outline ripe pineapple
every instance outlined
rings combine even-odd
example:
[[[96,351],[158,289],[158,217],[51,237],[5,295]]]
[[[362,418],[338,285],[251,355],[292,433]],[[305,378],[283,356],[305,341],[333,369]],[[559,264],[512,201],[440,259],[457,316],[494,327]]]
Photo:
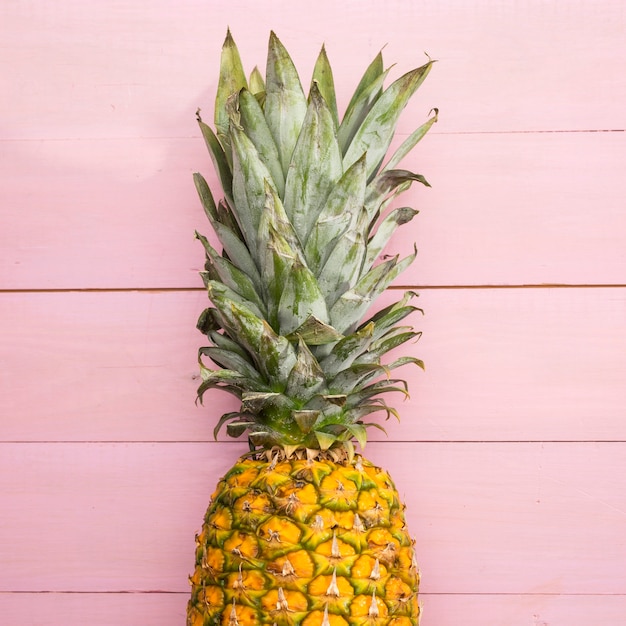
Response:
[[[378,424],[363,421],[375,411],[398,416],[382,397],[391,391],[407,395],[405,381],[390,378],[389,371],[409,363],[423,365],[417,358],[404,356],[383,365],[384,354],[419,335],[400,322],[416,309],[409,303],[413,292],[362,321],[371,304],[415,257],[380,257],[394,231],[418,212],[408,207],[392,208],[389,204],[414,181],[427,185],[423,176],[395,167],[436,121],[436,114],[412,133],[383,165],[401,111],[431,69],[432,61],[400,77],[387,88],[381,53],[366,70],[340,122],[332,73],[324,47],[319,54],[307,98],[290,56],[273,32],[270,36],[265,80],[256,68],[247,80],[237,48],[229,32],[223,46],[215,111],[215,132],[197,116],[225,196],[217,205],[203,176],[193,175],[205,211],[223,250],[221,254],[199,233],[207,255],[203,278],[212,306],[203,312],[197,325],[212,344],[198,351],[202,378],[198,399],[209,389],[220,388],[239,398],[240,410],[221,416],[214,433],[224,426],[231,437],[246,434],[251,448],[219,482],[197,539],[196,563],[187,615],[187,626],[290,625],[315,626],[373,625],[407,626],[418,623],[418,575],[412,541],[406,529],[402,503],[389,475],[355,452],[354,440],[364,448],[367,428]],[[209,369],[204,359],[211,359],[220,369]]]

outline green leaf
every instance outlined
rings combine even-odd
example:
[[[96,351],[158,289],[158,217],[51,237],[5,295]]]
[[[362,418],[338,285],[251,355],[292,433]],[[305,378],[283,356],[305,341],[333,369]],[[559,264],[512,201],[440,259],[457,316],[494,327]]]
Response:
[[[367,152],[367,167],[368,177],[372,176],[385,155],[393,137],[399,117],[409,100],[426,77],[433,64],[433,60],[428,63],[405,74],[391,84],[374,104],[356,133],[344,157],[344,167],[347,167]]]
[[[266,317],[265,305],[261,297],[257,292],[255,285],[251,278],[243,272],[228,260],[223,257],[213,248],[205,237],[196,232],[196,236],[202,243],[205,249],[206,254],[216,271],[220,281],[227,287],[242,297],[244,301],[249,302],[255,306],[256,311],[260,312],[262,317]]]
[[[245,243],[229,228],[219,223],[214,223],[213,227],[223,247],[226,254],[231,262],[249,277],[253,284],[257,293],[263,293],[263,283],[258,269]]]
[[[197,172],[193,174],[193,178],[196,189],[201,201],[205,214],[212,224],[218,220],[217,208],[209,186],[205,179],[201,174]]]
[[[284,206],[288,216],[301,242],[306,242],[312,228],[328,197],[330,191],[343,174],[342,161],[336,138],[333,117],[314,82],[311,92],[309,104],[301,131],[294,149],[285,184]]]
[[[378,226],[375,233],[367,245],[367,252],[364,263],[364,267],[371,268],[377,258],[383,251],[398,227],[403,225],[411,221],[418,211],[408,207],[401,207],[394,210],[383,219]]]
[[[243,394],[241,407],[244,412],[254,415],[259,414],[268,407],[278,408],[291,410],[293,403],[289,397],[281,393],[268,391],[270,392],[248,392]]]
[[[266,191],[266,201],[259,225],[257,262],[263,277],[265,298],[268,312],[268,320],[272,326],[279,327],[278,310],[285,284],[288,280],[293,264],[297,261],[303,263],[303,257],[297,236],[288,220],[281,202],[275,190],[267,184]]]
[[[367,353],[356,359],[356,363],[375,362],[379,362],[382,356],[406,342],[419,337],[421,333],[410,330],[402,330],[398,329],[398,332],[392,332],[382,340],[372,343]],[[408,327],[402,327],[405,329]]]
[[[399,261],[397,256],[387,260],[375,266],[361,278],[354,288],[343,294],[330,310],[331,324],[344,334],[350,334],[350,328],[359,321],[372,303],[397,277],[415,258],[417,250],[414,254]]]
[[[254,426],[255,422],[246,421],[230,422],[226,427],[228,436],[233,438],[237,438],[241,436],[249,427]]]
[[[219,311],[222,325],[228,333],[231,339],[236,340],[250,355],[264,378],[279,383],[286,383],[288,375],[295,363],[296,357],[293,347],[285,337],[278,336],[266,322],[258,316],[248,307],[224,295],[224,288],[218,283],[211,281],[207,287],[209,297]]]
[[[330,354],[323,359],[320,363],[326,373],[327,377],[331,378],[339,372],[351,366],[355,359],[365,352],[371,343],[375,327],[374,323],[370,323],[351,335],[346,336],[334,346]]]
[[[367,441],[367,429],[363,425],[356,423],[346,424],[345,426],[348,431],[358,442],[361,449],[365,449]]]
[[[245,391],[259,387],[263,387],[254,379],[249,379],[236,372],[228,370],[209,370],[205,368],[201,370],[203,381],[197,391],[198,397],[198,401],[202,403],[204,393],[210,389],[220,389],[229,393],[240,399]]]
[[[212,347],[203,347],[199,349],[198,358],[202,366],[201,356],[208,356],[215,364],[224,369],[234,371],[239,373],[244,377],[255,380],[261,385],[265,384],[261,376],[255,368],[250,364],[248,360],[240,355],[236,352],[222,348]]]
[[[265,90],[265,83],[262,75],[257,66],[255,66],[252,71],[249,78],[249,88],[250,92],[256,96],[264,92]]]
[[[395,360],[391,363],[387,365],[387,369],[391,370],[408,364],[412,364],[417,366],[424,371],[425,367],[424,362],[420,359],[410,356],[403,356]]]
[[[304,434],[308,434],[313,428],[320,415],[320,411],[314,410],[295,410],[290,413],[300,429]]]
[[[215,104],[215,124],[217,131],[218,137],[223,138],[228,137],[229,125],[229,116],[226,109],[227,101],[233,94],[237,93],[243,88],[248,87],[239,52],[230,32],[229,28],[222,49],[220,63],[220,71]]]
[[[306,266],[297,261],[292,266],[291,270],[287,277],[280,300],[278,310],[278,317],[280,333],[286,335],[293,332],[312,316],[327,324],[329,320],[328,309],[323,295],[320,290],[316,279]]]
[[[281,197],[284,193],[284,176],[279,154],[262,109],[254,95],[249,91],[244,89],[239,94],[239,102],[240,122],[246,134],[256,148],[261,161],[265,164],[271,176],[273,184]]]
[[[344,370],[340,371],[328,384],[331,391],[336,394],[344,394],[348,395],[359,388],[373,378],[377,378],[387,373],[388,368],[381,364],[372,363],[374,364],[354,364]]]
[[[317,83],[318,88],[321,95],[324,99],[332,115],[335,127],[336,129],[339,123],[334,80],[331,66],[326,53],[325,46],[322,47],[313,70],[312,83]]]
[[[209,334],[222,328],[221,323],[218,318],[216,309],[211,307],[205,309],[200,315],[196,325],[197,329],[204,334],[208,336]]]
[[[404,395],[405,399],[409,397],[406,381],[398,379],[387,379],[375,382],[357,391],[350,393],[347,397],[347,407],[354,408],[363,405],[368,399],[378,395],[398,392]]]
[[[204,282],[209,292],[209,296],[214,303],[218,293],[220,298],[228,300],[230,302],[235,303],[244,307],[258,318],[264,319],[265,315],[264,311],[265,307],[263,302],[258,299],[252,287],[251,282],[247,287],[252,289],[254,299],[250,299],[243,295],[220,280],[209,279]],[[230,268],[239,272],[234,266]],[[259,300],[259,304],[255,301]]]
[[[361,273],[366,251],[366,244],[362,234],[355,229],[349,229],[339,240],[331,251],[318,277],[319,286],[329,307],[331,307],[343,293],[356,283]]]
[[[238,222],[231,208],[235,203],[229,204],[223,200],[219,200],[217,207],[217,211],[219,223],[228,228],[245,244],[245,240]]]
[[[266,189],[268,184],[273,186],[271,175],[259,155],[254,145],[241,128],[233,124],[231,128],[231,134],[233,149],[233,195],[238,222],[248,247],[254,257],[256,253],[260,217],[266,202]]]
[[[380,212],[385,201],[394,199],[398,195],[409,188],[413,181],[417,181],[429,187],[431,186],[422,175],[405,170],[387,170],[374,178],[367,187],[365,197],[365,206],[369,216],[372,220],[376,218]]]
[[[307,106],[306,100],[297,71],[290,56],[273,31],[269,38],[266,75],[265,103],[264,112],[279,153],[284,175],[286,176],[291,160],[292,154],[306,114]]]
[[[364,203],[366,183],[365,156],[353,164],[343,175],[332,189],[311,230],[305,246],[305,254],[308,266],[317,275],[326,262],[333,249],[348,227],[356,222]]]
[[[357,131],[373,105],[381,95],[384,82],[389,70],[384,71],[382,53],[379,52],[367,68],[356,89],[348,105],[338,130],[338,140],[344,156]]]
[[[234,341],[224,334],[216,331],[217,330],[213,330],[206,332],[207,336],[216,347],[233,352],[234,352],[244,359],[253,367],[253,363],[251,357],[236,341]]]
[[[406,291],[401,300],[386,307],[377,312],[370,318],[362,324],[360,328],[364,327],[368,324],[373,322],[375,325],[374,338],[378,339],[385,333],[388,328],[392,327],[412,313],[416,311],[423,312],[422,309],[408,304],[411,299],[418,296],[417,292],[410,291]]]
[[[217,440],[218,435],[221,428],[226,422],[235,420],[241,417],[248,417],[243,414],[239,412],[228,412],[230,413],[223,414],[220,418],[217,424],[214,429],[213,434],[215,439]]]
[[[321,431],[315,430],[314,434],[317,440],[322,451],[328,450],[337,440],[337,436],[332,434]]]
[[[267,323],[264,323],[264,332],[260,338],[258,352],[261,371],[265,372],[268,379],[274,381],[274,387],[283,389],[287,382],[289,375],[295,364],[296,358],[294,347],[285,337],[277,335]]]
[[[326,389],[324,372],[302,338],[298,343],[297,356],[296,362],[289,375],[285,392],[286,395],[303,403],[318,393],[324,393]]]
[[[331,326],[323,322],[314,316],[309,316],[296,330],[285,336],[292,342],[297,341],[299,337],[304,340],[308,346],[317,346],[329,344],[341,340],[343,336],[339,333]]]
[[[399,163],[415,146],[426,134],[430,129],[438,120],[438,109],[434,108],[434,115],[430,118],[410,135],[399,147],[395,152],[387,164],[383,167],[382,171],[384,171],[395,168]]]
[[[228,202],[232,205],[232,171],[224,149],[210,127],[202,121],[198,110],[197,115],[197,119],[203,138],[208,149],[215,169],[218,175],[223,192]]]

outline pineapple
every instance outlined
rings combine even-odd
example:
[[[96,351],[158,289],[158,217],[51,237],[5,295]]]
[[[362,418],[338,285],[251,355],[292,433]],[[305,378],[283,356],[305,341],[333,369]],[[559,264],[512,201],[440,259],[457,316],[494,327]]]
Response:
[[[391,370],[410,363],[423,366],[419,359],[408,355],[383,364],[383,356],[420,334],[400,323],[415,310],[411,292],[364,320],[372,303],[415,257],[382,257],[383,248],[398,227],[409,222],[418,211],[391,204],[413,182],[429,185],[421,175],[395,167],[437,120],[437,111],[410,135],[384,164],[400,113],[430,71],[432,60],[383,87],[387,75],[380,52],[367,68],[341,119],[338,115],[332,71],[324,47],[317,58],[307,98],[289,54],[274,33],[270,34],[265,79],[256,67],[247,78],[236,45],[228,31],[222,51],[213,129],[197,117],[225,196],[216,204],[206,181],[199,173],[193,176],[203,207],[222,249],[221,254],[199,233],[207,257],[203,279],[212,305],[201,314],[198,325],[211,344],[198,350],[202,380],[197,397],[216,387],[237,397],[240,409],[221,416],[214,433],[224,426],[231,437],[247,436],[250,449],[219,482],[196,540],[196,561],[187,613],[187,626],[278,626],[417,625],[420,612],[417,599],[419,578],[412,541],[405,526],[404,507],[389,475],[356,452],[366,446],[367,428],[381,426],[366,419],[375,412],[398,416],[383,397],[391,391],[407,395],[406,382],[390,377]]]

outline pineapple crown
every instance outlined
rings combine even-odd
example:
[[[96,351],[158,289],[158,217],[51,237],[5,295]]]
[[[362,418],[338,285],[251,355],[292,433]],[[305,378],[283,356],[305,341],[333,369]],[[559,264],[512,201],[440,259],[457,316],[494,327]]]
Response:
[[[205,271],[201,273],[212,305],[201,314],[198,325],[211,344],[198,350],[202,383],[197,391],[200,403],[206,390],[220,388],[240,399],[240,410],[223,415],[215,428],[215,436],[225,423],[228,434],[237,438],[246,432],[252,451],[279,448],[284,454],[354,454],[354,440],[364,447],[367,427],[381,425],[362,421],[378,410],[397,417],[397,412],[382,397],[390,391],[407,395],[406,381],[390,378],[390,371],[410,362],[423,367],[421,360],[408,355],[384,364],[381,358],[393,349],[421,334],[399,323],[418,308],[409,304],[413,292],[361,322],[372,303],[415,258],[415,253],[401,260],[398,255],[381,259],[381,253],[398,227],[411,221],[418,211],[408,207],[393,208],[391,203],[414,182],[429,186],[424,176],[396,167],[437,120],[437,112],[408,136],[383,166],[401,112],[434,65],[432,60],[383,87],[387,73],[380,52],[365,71],[340,121],[338,114],[332,70],[323,46],[317,59],[307,98],[292,60],[274,32],[270,33],[265,80],[256,67],[247,80],[236,44],[228,30],[222,51],[215,109],[215,130],[197,118],[225,196],[217,204],[205,179],[197,172],[193,177],[204,209],[222,249],[220,254],[203,235],[196,233],[206,252]],[[220,369],[206,367],[204,356],[213,361]]]

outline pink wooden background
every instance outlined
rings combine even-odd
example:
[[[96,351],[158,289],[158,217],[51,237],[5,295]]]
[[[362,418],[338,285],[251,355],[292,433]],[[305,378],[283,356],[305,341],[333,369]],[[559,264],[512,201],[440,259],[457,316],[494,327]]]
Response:
[[[213,395],[211,411],[195,407],[196,351],[203,339],[193,326],[206,301],[197,273],[203,258],[193,230],[208,231],[190,177],[198,169],[216,181],[194,121],[197,106],[211,119],[219,50],[229,24],[248,67],[264,60],[267,33],[275,28],[307,79],[320,46],[325,41],[344,106],[363,68],[385,43],[385,58],[401,72],[423,62],[425,52],[440,60],[401,120],[400,133],[407,134],[437,105],[441,119],[406,165],[428,176],[432,190],[413,189],[404,200],[420,209],[415,229],[394,242],[400,250],[419,244],[418,260],[400,282],[418,288],[426,315],[413,320],[425,335],[412,350],[427,362],[426,374],[407,369],[413,399],[398,405],[404,422],[389,425],[389,438],[375,436],[366,453],[390,469],[405,500],[422,570],[423,626],[620,626],[626,623],[626,217],[626,10],[621,0],[408,0],[362,1],[62,0],[53,3],[3,0],[0,13],[0,624],[55,626],[87,623],[97,626],[183,626],[194,538],[214,484],[245,446],[235,441],[216,445],[211,435],[215,419],[228,405],[226,396]]]

